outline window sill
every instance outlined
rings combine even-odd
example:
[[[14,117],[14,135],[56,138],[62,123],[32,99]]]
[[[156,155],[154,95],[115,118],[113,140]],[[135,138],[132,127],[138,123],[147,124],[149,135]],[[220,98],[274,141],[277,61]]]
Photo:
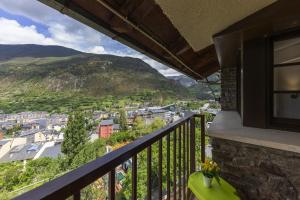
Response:
[[[208,130],[208,136],[212,137],[230,140],[245,143],[267,147],[282,150],[289,151],[297,153],[300,153],[300,133],[295,132],[283,131],[272,129],[264,129],[248,127],[242,126],[241,117],[237,112],[233,111],[222,111],[218,113],[213,122]]]

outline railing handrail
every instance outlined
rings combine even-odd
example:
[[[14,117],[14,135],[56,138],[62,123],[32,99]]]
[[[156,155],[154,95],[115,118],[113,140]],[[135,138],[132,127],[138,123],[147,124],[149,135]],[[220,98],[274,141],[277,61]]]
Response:
[[[185,117],[162,128],[154,132],[137,139],[130,143],[118,149],[96,159],[80,167],[69,172],[64,175],[42,185],[15,198],[17,200],[24,200],[47,199],[64,199],[78,192],[79,188],[81,189],[95,181],[100,177],[106,174],[116,167],[140,152],[149,146],[158,141],[169,133],[188,120],[194,117],[199,117],[199,115],[192,113],[188,113]]]

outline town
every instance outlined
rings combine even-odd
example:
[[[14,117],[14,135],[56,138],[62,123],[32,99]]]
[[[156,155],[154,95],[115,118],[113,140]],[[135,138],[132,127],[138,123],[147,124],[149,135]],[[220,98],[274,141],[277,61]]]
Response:
[[[55,159],[63,155],[62,150],[62,144],[64,140],[64,132],[68,125],[68,114],[52,114],[45,112],[23,112],[14,114],[0,114],[0,164],[11,163],[16,162],[21,163],[25,169],[29,160],[37,160],[40,158],[50,158]],[[150,126],[158,120],[163,123],[163,126],[176,121],[185,116],[187,112],[201,113],[206,112],[213,117],[220,109],[215,107],[216,102],[211,101],[203,104],[197,109],[192,109],[185,106],[184,107],[174,104],[163,106],[152,106],[136,108],[126,107],[124,110],[111,112],[103,111],[94,111],[90,112],[90,119],[93,126],[88,132],[88,140],[92,143],[98,140],[107,142],[113,134],[115,136],[122,133],[121,115],[125,116],[126,125],[129,133],[134,129],[137,122],[142,119],[145,126]],[[126,172],[131,166],[133,160],[130,159],[116,168],[117,185],[118,191],[122,190],[123,184],[126,179]],[[104,154],[117,149],[128,143],[127,138],[125,142],[118,142],[111,144],[105,144]],[[108,181],[104,178],[101,188],[105,188]],[[211,120],[207,120],[207,126],[209,126]],[[24,188],[20,188],[26,190],[27,186]]]
[[[64,128],[66,128],[68,120],[68,114],[52,114],[45,112],[20,112],[22,113],[10,114],[0,114],[0,163],[16,161],[24,161],[46,157],[55,158],[62,154],[61,151],[61,144],[64,138]],[[147,125],[151,124],[155,118],[160,118],[167,124],[171,123],[183,117],[186,111],[175,106],[175,104],[171,104],[163,107],[159,106],[146,107],[127,111],[126,114],[127,124],[129,128],[132,128],[134,121],[137,117],[142,117]],[[115,112],[93,111],[92,115],[92,119],[96,127],[88,133],[89,139],[93,141],[99,138],[107,138],[112,134],[117,134],[120,130],[120,124],[116,123],[119,113]],[[193,110],[193,112],[201,112],[205,111],[215,115],[219,109],[215,109],[209,108],[209,103],[207,103],[197,110]]]

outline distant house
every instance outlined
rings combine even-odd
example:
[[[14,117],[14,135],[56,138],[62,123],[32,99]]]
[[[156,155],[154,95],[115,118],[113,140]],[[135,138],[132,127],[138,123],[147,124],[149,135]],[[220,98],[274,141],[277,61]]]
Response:
[[[3,130],[8,130],[14,128],[16,124],[15,122],[1,122],[0,124],[0,128]]]
[[[102,120],[99,126],[99,137],[101,138],[105,138],[109,137],[112,133],[119,132],[120,128],[120,125],[118,124],[114,124],[113,120],[111,119],[107,120]]]
[[[113,120],[109,119],[111,120],[102,120],[99,127],[99,137],[102,138],[106,138],[110,136],[113,132]]]
[[[53,141],[49,142],[46,142],[40,150],[35,156],[33,159],[44,158],[42,157],[56,158],[60,155],[62,155],[61,148],[62,141]]]
[[[54,130],[58,132],[62,131],[62,129],[66,128],[66,124],[60,123],[50,123],[47,125],[47,129],[50,130]]]
[[[47,128],[48,120],[47,118],[40,118],[42,119],[38,119],[34,121],[39,124],[39,128],[42,129],[46,129]]]
[[[38,132],[34,134],[34,142],[43,142],[47,140],[46,136],[41,132]]]
[[[7,139],[9,140],[0,140],[0,158],[10,150],[11,146],[11,140]]]
[[[113,133],[119,132],[120,130],[120,125],[118,124],[113,124]]]
[[[107,112],[99,111],[95,111],[93,114],[93,119],[96,120],[100,120],[109,118],[109,113]]]
[[[31,144],[24,144],[13,147],[11,150],[2,157],[1,157],[0,161],[1,163],[8,162],[17,161],[21,161],[32,160],[41,148],[43,145],[40,143],[33,143]]]
[[[40,126],[38,122],[32,122],[24,124],[22,126],[23,131],[24,130],[36,130],[40,129]]]
[[[26,144],[27,140],[26,138],[16,137],[17,138],[6,139],[0,140],[0,158],[1,158],[8,152],[13,148],[17,146],[24,145]]]
[[[164,119],[165,115],[165,114],[167,111],[166,110],[157,108],[158,109],[149,109],[149,113],[150,113],[152,118],[154,118],[159,117]]]
[[[43,131],[36,129],[31,130],[21,131],[19,135],[20,137],[25,138],[27,139],[27,143],[41,142],[46,141],[46,137],[45,136],[42,132]]]
[[[62,141],[53,141],[44,143],[40,142],[27,144],[22,144],[13,147],[2,156],[0,158],[0,163],[10,162],[15,161],[23,161],[32,160],[45,157],[55,158],[62,154],[61,151],[61,145]],[[3,143],[5,146],[4,142]]]

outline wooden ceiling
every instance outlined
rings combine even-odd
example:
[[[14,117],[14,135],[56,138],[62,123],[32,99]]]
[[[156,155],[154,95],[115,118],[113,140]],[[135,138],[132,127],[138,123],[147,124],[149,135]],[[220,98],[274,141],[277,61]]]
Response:
[[[210,75],[219,69],[219,65],[215,49],[213,44],[199,51],[194,51],[184,38],[180,34],[154,0],[39,0],[42,2],[88,25],[118,41],[127,45],[151,57],[156,60],[165,64],[197,80],[200,80]]]

